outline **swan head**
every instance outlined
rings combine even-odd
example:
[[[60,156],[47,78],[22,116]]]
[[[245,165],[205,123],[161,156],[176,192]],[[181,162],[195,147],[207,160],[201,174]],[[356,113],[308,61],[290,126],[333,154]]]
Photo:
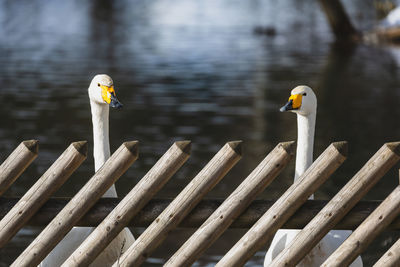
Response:
[[[317,104],[317,99],[315,94],[311,88],[307,86],[302,85],[296,87],[291,91],[291,95],[288,101],[280,110],[281,112],[288,111],[296,113],[300,115],[306,116],[316,112]]]
[[[109,75],[103,74],[99,74],[94,77],[91,82],[88,91],[90,99],[96,103],[102,105],[109,105],[114,108],[121,108],[123,105],[119,101],[116,96],[114,88],[113,81]]]

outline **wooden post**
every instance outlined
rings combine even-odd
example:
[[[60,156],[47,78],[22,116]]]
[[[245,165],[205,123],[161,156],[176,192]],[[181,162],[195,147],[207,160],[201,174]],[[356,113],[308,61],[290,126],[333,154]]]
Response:
[[[189,158],[190,152],[190,141],[181,141],[174,144],[160,159],[140,181],[126,196],[118,205],[74,252],[61,266],[87,266],[96,259],[96,258],[121,231],[129,222],[143,207],[162,187],[183,164]]]
[[[318,243],[351,209],[381,178],[400,158],[399,151],[400,143],[389,143],[383,145],[381,148],[363,167],[329,202],[312,220],[303,230],[299,232],[289,246],[286,247],[274,260],[270,266],[294,266],[300,262]]]
[[[395,267],[400,266],[400,239],[398,239],[396,243],[376,262],[373,266],[374,267]]]
[[[28,141],[24,141],[20,143],[20,144],[10,155],[0,166],[0,196],[5,192],[24,171],[38,155],[38,140],[30,140]]]
[[[358,202],[333,229],[338,230],[355,230],[379,205],[381,201],[372,200]],[[224,202],[220,199],[204,199],[182,220],[177,228],[199,228],[219,207]],[[303,229],[327,204],[328,200],[307,200],[285,224],[280,228],[287,229]],[[122,199],[114,198],[101,198],[96,203],[74,226],[95,227],[99,225],[119,203]],[[244,212],[232,222],[229,229],[248,229],[257,222],[266,211],[274,204],[275,200],[254,200]],[[151,199],[138,213],[129,223],[128,226],[146,228],[153,222],[172,201],[171,199]],[[66,205],[70,198],[50,198],[24,226],[45,227]],[[0,218],[4,217],[7,212],[18,202],[19,198],[5,198],[0,197]],[[391,223],[387,229],[396,231],[400,230],[400,216]]]
[[[140,266],[150,254],[158,245],[162,243],[170,231],[176,227],[181,221],[198,203],[225,175],[238,161],[241,156],[241,141],[227,143],[180,193],[172,202],[142,234],[136,240],[113,266]]]
[[[392,246],[373,266],[374,267],[395,267],[400,265],[400,239],[398,239]],[[399,180],[400,178],[400,169],[399,171]]]
[[[129,167],[138,158],[138,143],[135,141],[123,143],[119,148],[94,175],[71,200],[64,208],[50,223],[13,263],[11,266],[17,267],[28,266],[37,266],[45,257],[70,230],[75,224],[107,190]]]
[[[4,246],[25,224],[47,200],[70,176],[86,158],[87,152],[87,141],[82,141],[73,143],[72,143],[56,161],[52,165],[39,179],[7,214],[0,222],[0,248]]]
[[[400,186],[398,186],[392,192],[370,216],[347,238],[335,252],[329,256],[329,258],[321,265],[324,267],[337,267],[350,265],[366,248],[400,213]]]
[[[202,253],[215,242],[218,238],[230,225],[246,208],[275,178],[287,164],[293,156],[293,150],[294,142],[279,143],[275,148],[251,173],[222,204],[201,226],[181,247],[168,261],[164,266],[191,266]]]
[[[320,185],[325,182],[334,171],[342,164],[346,157],[347,153],[347,142],[338,142],[330,145],[307,170],[275,203],[253,226],[215,266],[225,266],[229,267],[234,266],[243,266],[251,256],[264,245],[270,242],[276,232],[295,212]]]

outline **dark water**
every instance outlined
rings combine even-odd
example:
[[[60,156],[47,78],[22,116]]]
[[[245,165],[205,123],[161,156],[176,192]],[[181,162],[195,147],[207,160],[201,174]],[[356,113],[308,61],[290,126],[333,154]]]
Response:
[[[120,196],[124,196],[176,140],[188,139],[193,141],[191,158],[156,197],[174,197],[227,141],[243,140],[243,158],[207,197],[220,198],[227,197],[278,142],[296,139],[296,120],[293,114],[279,113],[278,109],[287,99],[292,88],[300,84],[309,84],[319,97],[315,149],[316,157],[333,141],[347,140],[349,144],[349,157],[342,167],[316,193],[317,198],[330,199],[384,143],[400,139],[399,78],[400,50],[393,47],[377,47],[362,45],[355,47],[342,47],[335,45],[324,16],[314,1],[227,0],[213,1],[167,0],[145,1],[9,1],[1,0],[0,5],[0,112],[1,116],[0,139],[0,158],[1,162],[22,140],[36,139],[40,140],[40,155],[21,177],[7,192],[6,196],[22,196],[72,141],[87,140],[92,144],[92,130],[87,88],[92,77],[99,72],[113,76],[118,97],[124,104],[124,109],[110,111],[111,149],[115,150],[125,140],[140,140],[140,158],[116,184]],[[230,230],[196,262],[196,266],[212,266],[237,241],[244,231]],[[21,231],[0,254],[1,267],[9,265],[41,230],[28,228]],[[161,265],[190,235],[191,231],[175,231],[153,255],[146,265]],[[71,196],[93,175],[93,160],[91,155],[56,195]],[[346,7],[359,29],[371,28],[376,22],[372,5],[358,0]],[[363,255],[365,266],[370,266],[398,239],[399,233],[387,232],[377,239]],[[384,199],[398,184],[397,165],[367,194],[366,199]],[[292,182],[294,161],[267,189],[259,198],[273,199],[279,197]],[[275,27],[276,35],[270,37],[253,34],[253,29],[258,26]],[[263,252],[258,252],[248,266],[262,265]],[[144,229],[132,229],[137,236]]]

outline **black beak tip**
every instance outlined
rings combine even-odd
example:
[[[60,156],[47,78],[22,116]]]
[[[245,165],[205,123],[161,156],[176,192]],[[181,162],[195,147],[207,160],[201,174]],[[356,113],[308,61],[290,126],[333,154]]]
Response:
[[[120,109],[124,106],[119,102],[115,101],[111,101],[110,106],[113,108]]]
[[[293,101],[291,100],[287,102],[284,106],[280,108],[280,112],[284,112],[286,111],[293,110]]]

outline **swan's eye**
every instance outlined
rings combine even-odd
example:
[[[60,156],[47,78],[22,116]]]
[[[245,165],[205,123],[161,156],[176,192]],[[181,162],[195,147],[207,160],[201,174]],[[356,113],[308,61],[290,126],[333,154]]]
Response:
[[[99,82],[98,85],[99,88],[101,86]]]
[[[308,94],[304,93],[303,92],[303,96],[306,96]]]

